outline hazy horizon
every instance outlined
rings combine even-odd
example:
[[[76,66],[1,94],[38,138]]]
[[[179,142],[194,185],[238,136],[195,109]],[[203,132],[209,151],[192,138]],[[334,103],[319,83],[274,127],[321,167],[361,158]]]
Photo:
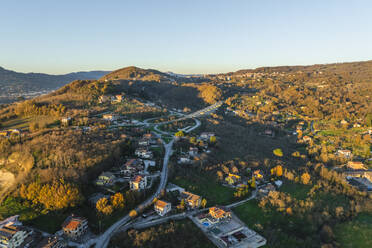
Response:
[[[63,74],[75,71],[106,70],[113,70],[132,65],[143,68],[148,68],[184,74],[199,74],[220,73],[265,66],[302,65],[363,61],[372,59],[372,33],[368,31],[372,23],[369,11],[372,7],[372,2],[361,0],[352,2],[343,0],[300,2],[291,0],[281,1],[268,0],[264,1],[197,1],[177,2],[168,0],[156,1],[112,1],[108,4],[100,1],[74,1],[52,2],[44,0],[30,1],[13,1],[5,0],[0,10],[1,34],[0,49],[0,66],[12,70],[22,72],[39,72],[51,74]]]

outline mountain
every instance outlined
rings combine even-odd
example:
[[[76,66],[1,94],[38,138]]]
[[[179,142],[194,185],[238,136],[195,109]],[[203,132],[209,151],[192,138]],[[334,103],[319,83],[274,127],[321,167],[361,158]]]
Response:
[[[54,89],[62,86],[74,80],[83,79],[97,79],[110,72],[108,71],[99,71],[77,72],[60,75],[53,75],[41,73],[22,73],[4,69],[5,68],[0,67],[0,85],[2,88],[15,87],[17,88],[22,87],[30,88],[35,90],[50,89]]]
[[[0,95],[0,103],[10,102],[14,101],[18,97],[22,96],[24,97],[33,96],[53,90],[54,90],[70,82],[75,80],[92,79],[97,79],[110,72],[108,71],[89,71],[77,72],[60,75],[55,75],[40,73],[23,73],[17,72],[0,67],[0,86],[1,90]]]
[[[156,82],[164,81],[168,81],[172,79],[174,79],[174,77],[166,73],[151,69],[144,69],[133,66],[129,66],[131,67],[127,67],[116,70],[102,77],[101,80],[128,80],[149,81],[158,81]]]

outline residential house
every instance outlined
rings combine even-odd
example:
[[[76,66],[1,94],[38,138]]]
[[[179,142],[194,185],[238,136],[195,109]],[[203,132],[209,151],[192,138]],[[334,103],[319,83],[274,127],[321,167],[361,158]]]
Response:
[[[77,239],[87,232],[88,228],[88,221],[84,218],[72,215],[68,217],[67,217],[63,224],[62,223],[62,228],[64,235],[71,239]]]
[[[96,182],[97,185],[112,185],[115,181],[116,178],[113,173],[109,172],[103,172],[98,178],[98,180]]]
[[[223,207],[213,207],[209,208],[209,214],[214,220],[219,221],[224,220],[222,219],[230,218],[231,216],[231,211],[230,211]]]
[[[303,142],[306,143],[313,141],[312,140],[312,138],[308,136],[304,136],[302,139]]]
[[[196,147],[190,147],[189,150],[189,155],[192,157],[196,157],[198,154],[198,148]]]
[[[149,139],[147,140],[153,139],[156,137],[151,133],[147,133],[143,135],[143,139]]]
[[[32,233],[25,229],[25,227],[16,225],[10,223],[6,225],[5,225],[1,228],[0,229],[0,247],[3,248],[11,248],[20,247],[24,244],[27,237]]]
[[[122,95],[116,95],[112,97],[111,100],[113,102],[120,102],[124,101],[124,96]]]
[[[72,120],[72,118],[70,117],[65,117],[61,119],[61,123],[66,126],[69,126],[71,124]]]
[[[110,121],[114,121],[118,119],[118,116],[114,114],[104,114],[103,117],[104,120]]]
[[[138,175],[136,176],[135,176],[133,180],[130,181],[130,189],[135,190],[142,190],[146,188],[147,184],[147,178],[146,176]]]
[[[44,238],[43,238],[40,243],[35,247],[38,248],[63,248],[67,247],[67,242],[66,242],[62,239],[57,236],[49,236]]]
[[[253,175],[256,179],[260,180],[263,179],[263,175],[261,171],[262,170],[255,170],[254,172],[253,170]]]
[[[265,135],[269,136],[273,136],[273,131],[270,129],[266,129],[264,132]]]
[[[171,203],[166,202],[161,200],[158,200],[154,205],[154,209],[160,216],[164,216],[165,215],[169,212],[170,212],[171,208]]]
[[[153,158],[153,154],[152,151],[147,150],[149,149],[142,148],[138,148],[137,150],[136,148],[135,155],[137,155],[139,157],[147,159],[149,159]]]
[[[346,158],[351,158],[352,156],[352,152],[349,150],[343,149],[342,151],[341,149],[337,151],[337,155],[340,156],[342,156]]]
[[[128,159],[126,163],[122,166],[120,168],[120,172],[121,174],[130,175],[137,174],[143,171],[144,169],[144,165],[143,167],[142,160],[140,159]]]
[[[207,141],[210,140],[211,137],[216,135],[214,134],[216,133],[210,132],[204,132],[200,134],[200,138]]]
[[[348,169],[357,170],[367,170],[366,166],[361,162],[353,161],[348,161],[348,164],[347,162],[346,166]]]
[[[268,195],[270,191],[276,191],[276,189],[274,185],[270,183],[269,183],[258,190],[258,194],[259,198],[265,196],[267,196]]]
[[[239,182],[241,178],[240,176],[235,174],[229,173],[227,177],[225,179],[226,182],[231,185],[235,184]]]
[[[150,145],[150,141],[147,139],[141,139],[140,141],[139,139],[138,145],[141,146],[149,146]]]
[[[340,123],[342,125],[348,125],[348,122],[345,120],[341,120]]]
[[[99,100],[98,98],[99,103],[103,103],[107,102],[111,100],[111,96],[107,95],[106,95],[99,96]]]
[[[191,163],[191,160],[189,156],[187,155],[181,155],[179,158],[179,159],[178,163],[183,164],[187,164]]]
[[[181,198],[185,200],[185,204],[190,208],[196,208],[200,207],[201,203],[201,197],[195,194],[185,191],[181,193]]]

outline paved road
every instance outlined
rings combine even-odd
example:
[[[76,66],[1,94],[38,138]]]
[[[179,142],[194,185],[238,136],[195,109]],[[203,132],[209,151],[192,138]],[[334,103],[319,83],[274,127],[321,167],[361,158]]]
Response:
[[[125,229],[128,228],[131,218],[128,214],[120,219],[112,225],[102,234],[93,239],[91,239],[87,242],[83,244],[77,244],[73,242],[70,242],[70,245],[77,247],[86,248],[90,247],[94,244],[96,248],[106,248],[108,245],[111,237],[121,229]],[[174,138],[167,144],[162,138],[161,140],[165,149],[165,153],[164,157],[160,183],[156,192],[144,202],[137,206],[134,210],[138,213],[140,212],[153,203],[154,199],[158,197],[167,184],[168,174],[168,165],[169,159],[172,153],[172,147],[174,142]],[[187,119],[192,118],[212,112],[222,105],[222,102],[220,102],[201,110],[194,113],[183,117],[179,119],[170,121],[165,123],[168,123],[178,121],[182,119]],[[148,119],[138,125],[154,125],[154,129],[158,132],[160,132],[155,134],[160,138],[159,133],[164,134],[169,134],[169,133],[158,130],[158,125],[163,124],[163,123],[152,124],[147,122],[151,119]],[[196,123],[195,126],[184,132],[189,132],[193,130],[201,125],[201,121],[194,119]]]
[[[159,196],[161,192],[165,187],[167,183],[168,175],[168,164],[170,156],[171,156],[174,139],[167,144],[162,140],[165,150],[162,172],[161,173],[161,179],[160,183],[156,192],[144,202],[137,206],[134,210],[138,213],[144,209],[152,204],[155,198]],[[108,228],[103,234],[96,239],[96,248],[104,248],[108,246],[110,239],[121,227],[129,222],[132,218],[128,214]]]

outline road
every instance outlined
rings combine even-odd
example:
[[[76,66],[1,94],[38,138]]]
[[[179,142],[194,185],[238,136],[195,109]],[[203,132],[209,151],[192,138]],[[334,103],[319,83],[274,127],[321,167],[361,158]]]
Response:
[[[174,141],[174,137],[168,144],[163,140],[159,134],[165,134],[169,135],[169,133],[159,130],[158,126],[162,124],[168,123],[191,118],[195,119],[195,125],[184,132],[188,133],[201,125],[201,122],[194,118],[203,115],[208,114],[214,111],[222,105],[222,101],[215,104],[203,109],[175,120],[169,121],[162,123],[153,124],[147,122],[150,120],[146,120],[141,124],[146,126],[153,125],[156,131],[156,135],[160,138],[165,150],[162,169],[160,182],[156,192],[150,197],[134,209],[138,214],[147,207],[153,203],[154,199],[158,197],[162,191],[166,186],[168,178],[168,165],[169,159],[172,154],[172,148]],[[120,219],[112,225],[103,233],[95,238],[90,240],[83,244],[79,244],[72,242],[69,243],[69,245],[82,248],[87,248],[95,245],[96,248],[105,248],[107,247],[112,236],[120,230],[126,229],[130,226],[130,222],[132,218],[128,214]]]
[[[140,212],[153,203],[154,199],[158,197],[163,189],[164,189],[167,183],[168,175],[168,164],[172,151],[172,147],[174,142],[174,138],[172,141],[167,144],[162,140],[165,149],[165,153],[163,162],[163,166],[161,174],[161,179],[160,183],[156,192],[144,202],[137,206],[134,210],[138,213]],[[128,214],[108,228],[102,235],[97,238],[95,243],[97,248],[104,248],[108,246],[110,239],[121,227],[129,222],[132,218]]]

